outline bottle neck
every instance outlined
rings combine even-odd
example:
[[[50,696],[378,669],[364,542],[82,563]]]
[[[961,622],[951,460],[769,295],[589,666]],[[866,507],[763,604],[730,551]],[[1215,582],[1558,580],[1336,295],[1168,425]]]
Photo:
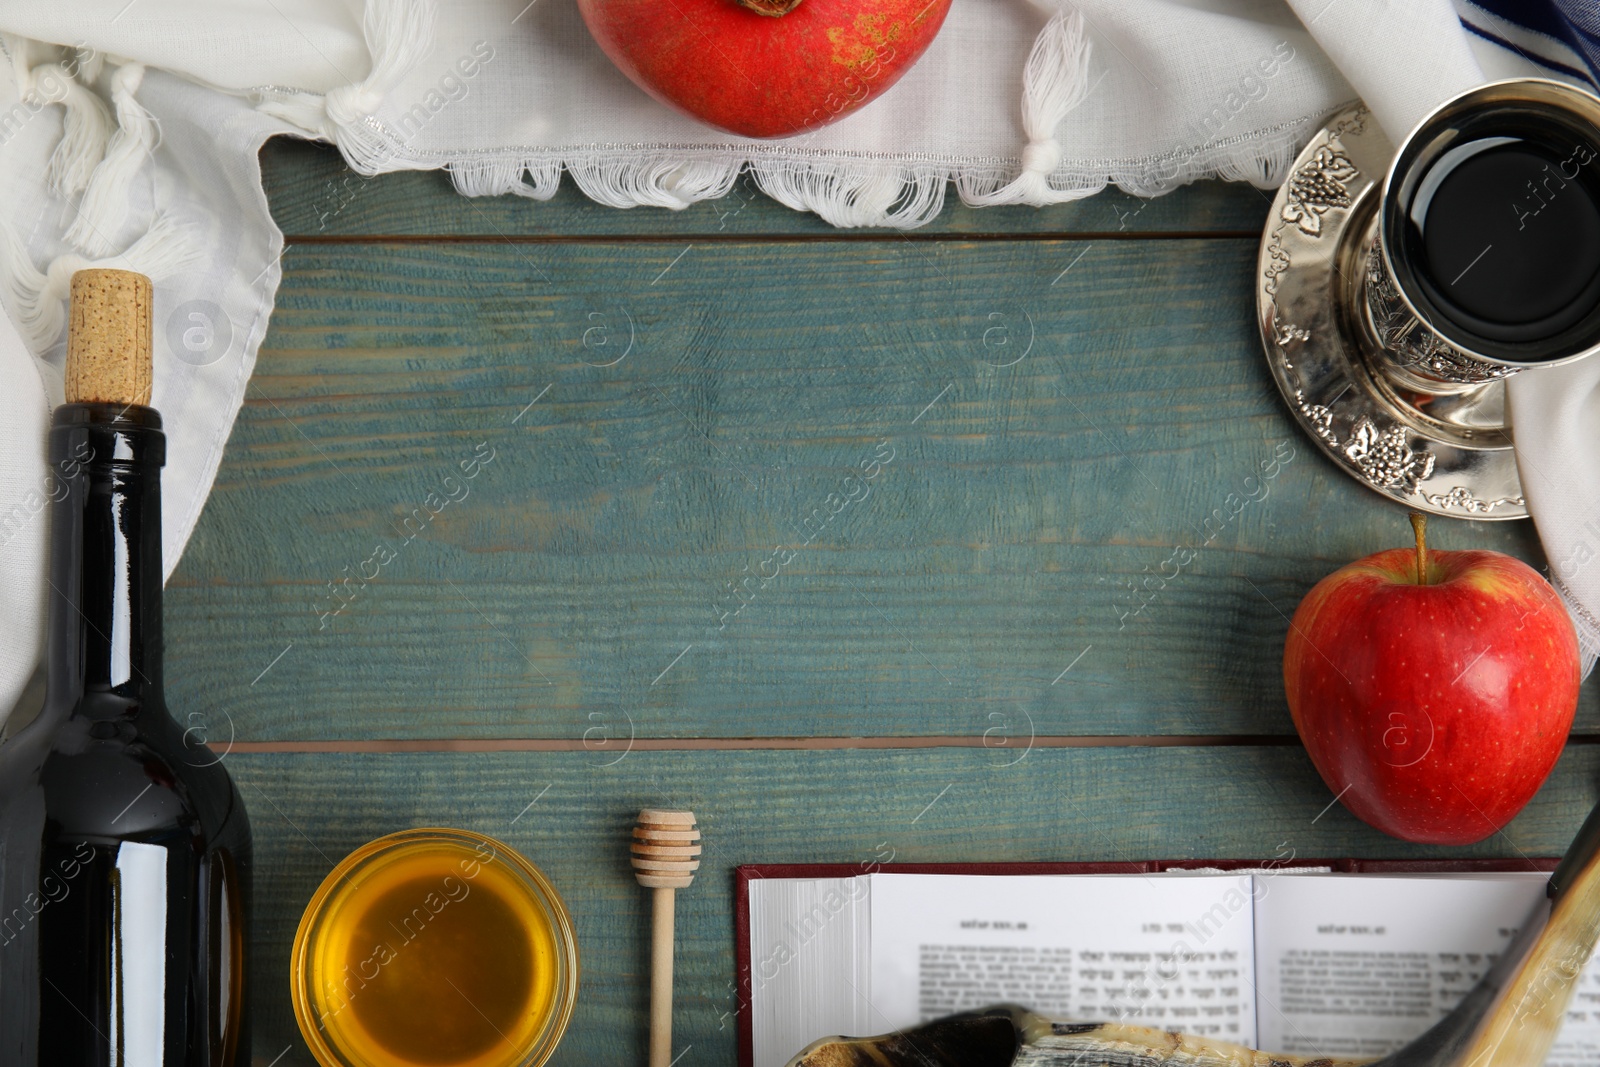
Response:
[[[158,413],[146,407],[80,403],[57,408],[50,434],[52,520],[47,652],[47,712],[103,719],[135,716],[143,709],[162,709],[162,584],[160,502],[160,473],[166,445]]]

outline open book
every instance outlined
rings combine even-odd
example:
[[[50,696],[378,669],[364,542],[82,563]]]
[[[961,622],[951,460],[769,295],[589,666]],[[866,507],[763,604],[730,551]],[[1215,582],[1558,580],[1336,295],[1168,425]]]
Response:
[[[1215,872],[1172,870],[1132,874],[860,874],[835,877],[766,877],[751,867],[740,871],[743,996],[742,1058],[747,1067],[780,1067],[811,1041],[835,1034],[862,1036],[906,1028],[955,1012],[1003,1003],[1022,1004],[1054,1020],[1117,1021],[1213,1036],[1267,1050],[1312,1056],[1377,1057],[1399,1047],[1446,1014],[1492,964],[1541,897],[1549,874],[1539,871],[1366,874],[1334,873],[1324,867]],[[1549,1063],[1550,1067],[1593,1067],[1600,1062],[1600,967],[1590,960]]]

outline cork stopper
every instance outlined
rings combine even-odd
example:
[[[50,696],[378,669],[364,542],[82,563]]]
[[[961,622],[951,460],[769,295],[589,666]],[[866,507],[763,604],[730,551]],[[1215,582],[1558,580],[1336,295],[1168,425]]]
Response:
[[[701,852],[700,835],[693,812],[652,809],[645,809],[640,812],[633,832],[632,861],[638,883],[647,888],[686,888],[692,883]]]
[[[112,269],[91,269],[75,272],[71,280],[68,349],[65,377],[66,401],[149,406],[151,399],[152,355],[152,284],[147,276],[135,272]]]

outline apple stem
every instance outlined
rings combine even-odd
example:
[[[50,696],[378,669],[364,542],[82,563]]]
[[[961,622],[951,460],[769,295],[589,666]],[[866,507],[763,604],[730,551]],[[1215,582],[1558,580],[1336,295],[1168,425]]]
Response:
[[[1425,535],[1427,519],[1424,514],[1417,512],[1411,512],[1409,516],[1415,535],[1415,546],[1417,565],[1417,580],[1419,585],[1428,585],[1427,550]]]
[[[799,6],[802,0],[734,0],[741,6],[757,14],[770,17],[780,17],[787,14]]]

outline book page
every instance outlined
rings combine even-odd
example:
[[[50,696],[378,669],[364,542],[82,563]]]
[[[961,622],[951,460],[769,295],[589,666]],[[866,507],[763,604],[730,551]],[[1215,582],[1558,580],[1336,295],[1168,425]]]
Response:
[[[1378,1057],[1399,1048],[1449,1012],[1494,962],[1543,896],[1548,875],[1532,872],[1443,876],[1334,875],[1285,879],[1262,878],[1256,910],[1260,1049],[1329,1057]],[[1594,1064],[1600,1051],[1600,977],[1592,960],[1584,975],[1548,1066]]]
[[[751,976],[750,1003],[754,1067],[781,1067],[813,1040],[840,1034],[858,1036],[875,1032],[866,995],[868,980],[869,880],[863,875],[844,878],[792,879],[755,879],[748,883]]]
[[[1249,1043],[1255,1038],[1251,879],[1248,875],[1103,875],[1049,876],[906,875],[871,874],[871,1004],[876,1032],[912,1026],[954,1012],[1005,1003],[1022,1004],[1054,1020],[1091,1021],[1119,1020]]]

